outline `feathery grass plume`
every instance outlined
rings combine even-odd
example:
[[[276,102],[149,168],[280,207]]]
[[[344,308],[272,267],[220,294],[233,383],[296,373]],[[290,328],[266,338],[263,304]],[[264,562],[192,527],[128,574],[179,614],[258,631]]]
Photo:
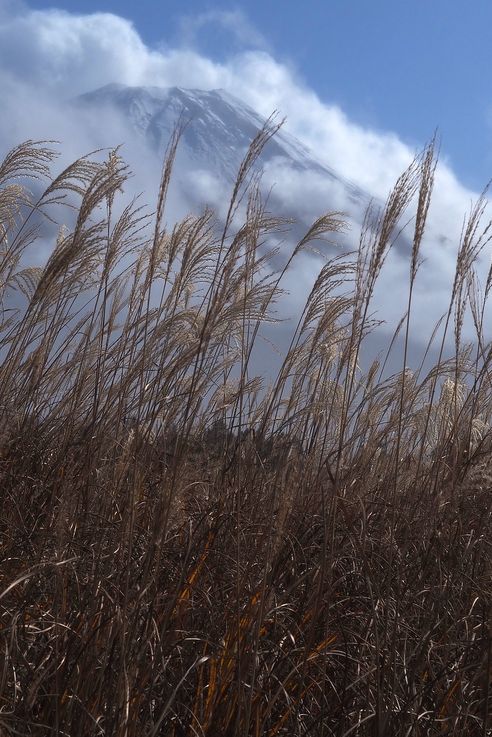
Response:
[[[271,121],[256,137],[241,166],[224,222],[208,208],[173,225],[166,201],[180,129],[170,143],[153,216],[135,202],[123,203],[127,169],[117,150],[85,156],[51,179],[52,154],[43,144],[25,143],[8,155],[0,170],[0,641],[0,733],[29,735],[68,734],[72,737],[163,735],[313,736],[486,735],[490,729],[491,505],[492,412],[491,349],[487,320],[491,273],[480,287],[476,259],[488,243],[488,229],[480,226],[485,201],[480,199],[463,230],[450,304],[414,371],[408,368],[413,296],[436,164],[433,141],[400,178],[381,214],[368,213],[357,251],[327,255],[297,320],[275,376],[253,374],[253,359],[281,294],[285,275],[300,253],[336,242],[345,225],[339,212],[320,216],[275,272],[275,238],[284,239],[292,222],[268,212],[253,165],[277,126]],[[407,306],[383,359],[371,356],[370,332],[379,324],[371,305],[379,274],[411,204],[415,204]],[[41,237],[53,237],[52,251],[41,273],[29,267],[27,255]],[[401,370],[388,377],[387,360],[404,332]],[[23,187],[28,177],[48,178],[47,189],[34,200]],[[463,342],[467,309],[477,336],[473,348]],[[433,342],[438,341],[438,363],[424,373]],[[455,315],[455,347],[448,356],[447,335]],[[54,221],[72,223],[51,236]]]

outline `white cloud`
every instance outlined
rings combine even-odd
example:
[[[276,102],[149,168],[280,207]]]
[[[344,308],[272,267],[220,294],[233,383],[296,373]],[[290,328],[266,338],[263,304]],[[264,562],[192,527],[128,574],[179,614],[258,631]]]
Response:
[[[194,48],[199,44],[202,33],[206,30],[219,31],[226,34],[229,41],[239,46],[252,48],[256,47],[267,48],[268,44],[266,40],[250,22],[241,10],[237,9],[231,11],[219,10],[210,10],[194,15],[184,15],[181,19],[179,26],[179,37],[180,45]]]
[[[99,144],[102,129],[107,146],[127,139],[127,133],[116,119],[99,120],[96,131],[88,121],[76,117],[60,105],[65,99],[111,82],[138,85],[181,86],[207,89],[224,88],[266,116],[276,109],[288,119],[286,129],[298,137],[332,168],[376,197],[385,199],[397,177],[411,161],[415,152],[393,132],[373,131],[354,122],[336,105],[324,103],[287,63],[281,63],[264,49],[241,51],[231,55],[224,61],[211,60],[193,48],[193,41],[207,25],[216,24],[233,34],[240,45],[261,46],[263,41],[240,12],[206,12],[188,23],[184,44],[175,47],[149,48],[129,21],[108,13],[77,15],[58,10],[31,11],[21,2],[3,6],[0,15],[0,88],[2,92],[1,143],[4,150],[22,138],[55,137],[63,141],[64,158],[78,155]],[[417,308],[416,321],[422,329],[429,325],[429,315],[435,302],[434,317],[444,309],[454,266],[454,259],[464,212],[476,195],[464,187],[444,160],[438,171],[425,252],[428,261],[420,287],[423,308]],[[326,207],[316,176],[305,182],[301,174],[292,173],[281,178],[278,188],[286,203],[308,193],[310,216]],[[406,267],[398,253],[389,260],[384,276],[380,305],[401,314],[403,307],[394,297],[396,280],[399,284]],[[157,163],[134,141],[126,150],[136,172],[135,188],[144,190],[150,172],[153,179],[157,178]],[[220,190],[221,186],[202,173],[195,181],[199,194]],[[334,185],[330,200],[338,209],[345,209],[344,193]],[[282,169],[273,167],[267,173],[269,180]],[[443,244],[443,236],[449,238],[449,245]]]
[[[414,152],[393,133],[372,131],[350,121],[339,107],[325,103],[297,77],[295,71],[274,59],[271,54],[261,50],[241,52],[222,62],[212,61],[187,46],[157,50],[146,46],[133,26],[128,20],[106,13],[75,15],[59,10],[25,12],[5,18],[0,22],[0,65],[4,77],[64,96],[70,96],[112,82],[134,85],[147,84],[153,85],[227,89],[267,117],[274,109],[286,116],[288,129],[311,147],[319,157],[329,162],[332,167],[376,196],[384,198],[398,175],[410,161]],[[195,22],[197,28],[209,22],[240,27],[247,22],[238,11],[206,13],[198,16]],[[448,177],[452,188],[458,184],[450,171]],[[250,35],[246,25],[245,40]]]

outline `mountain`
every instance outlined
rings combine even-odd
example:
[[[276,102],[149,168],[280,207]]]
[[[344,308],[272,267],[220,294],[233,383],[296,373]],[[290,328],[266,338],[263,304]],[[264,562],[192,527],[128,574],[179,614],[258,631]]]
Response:
[[[264,118],[240,100],[221,89],[208,91],[195,89],[147,87],[132,87],[119,84],[111,84],[77,97],[72,103],[100,133],[93,142],[102,146],[125,143],[131,153],[133,140],[139,140],[145,153],[151,152],[150,165],[158,169],[176,124],[180,120],[186,124],[179,146],[171,184],[178,193],[169,210],[174,218],[207,204],[216,208],[219,218],[223,214],[239,167],[250,143],[265,123]],[[336,244],[327,243],[321,248],[326,255],[357,248],[359,237],[369,203],[380,204],[379,200],[336,171],[289,133],[284,126],[267,144],[258,161],[271,212],[295,219],[296,223],[288,235],[281,234],[283,247],[273,262],[276,269],[282,266],[296,241],[321,214],[332,211],[343,212],[350,227],[348,234],[337,233]],[[374,350],[384,351],[387,346],[387,334],[391,335],[404,310],[399,289],[395,290],[395,279],[400,279],[411,248],[408,236],[399,233],[393,250],[394,266],[389,258],[375,293],[373,306],[384,313],[387,324],[375,331],[371,338]],[[271,328],[266,326],[264,332],[277,345],[288,345],[291,336],[289,319],[301,309],[324,260],[307,251],[295,262],[284,283],[288,293],[283,299],[282,315],[287,320]],[[148,162],[137,161],[135,170],[144,168],[144,186]],[[387,370],[399,369],[400,365],[389,358]],[[268,245],[277,246],[279,241],[275,240]]]
[[[242,159],[251,141],[266,121],[251,108],[224,90],[207,91],[194,89],[147,87],[131,87],[119,84],[111,84],[75,98],[74,104],[88,111],[112,110],[120,115],[137,135],[146,142],[153,151],[163,154],[176,123],[180,119],[187,123],[179,148],[178,164],[192,170],[206,172],[229,184],[233,182]],[[368,194],[316,158],[299,140],[281,129],[267,145],[259,161],[267,174],[267,183],[275,187],[274,198],[277,206],[285,201],[285,182],[306,193],[306,203],[294,196],[296,212],[292,212],[292,202],[287,203],[290,213],[307,221],[314,215],[307,206],[310,194],[306,190],[306,182],[312,182],[319,198],[326,192],[322,208],[317,214],[330,209],[343,209],[358,219],[370,200]]]

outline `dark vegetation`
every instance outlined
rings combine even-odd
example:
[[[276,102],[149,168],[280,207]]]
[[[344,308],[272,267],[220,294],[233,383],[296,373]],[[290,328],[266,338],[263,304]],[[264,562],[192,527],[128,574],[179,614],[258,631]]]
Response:
[[[267,244],[288,226],[264,209],[252,166],[274,129],[269,125],[256,138],[240,170],[225,225],[208,211],[167,228],[164,207],[178,135],[169,145],[155,216],[148,220],[136,203],[118,204],[128,173],[116,150],[101,164],[93,157],[77,161],[54,180],[49,178],[53,154],[41,144],[25,143],[10,153],[0,168],[0,659],[0,733],[7,735],[205,736],[474,736],[491,734],[491,436],[492,388],[486,318],[492,276],[480,287],[475,272],[477,256],[488,243],[488,230],[479,225],[485,201],[479,200],[464,228],[448,311],[433,339],[438,361],[431,370],[404,370],[409,361],[404,347],[400,373],[388,377],[383,358],[364,373],[359,367],[373,324],[371,301],[377,279],[406,210],[412,207],[413,248],[409,264],[408,308],[398,329],[406,346],[412,329],[412,297],[435,170],[433,146],[425,150],[399,179],[382,212],[370,214],[357,253],[326,259],[274,381],[251,375],[251,357],[281,287],[283,273],[269,273]],[[61,229],[44,270],[24,266],[44,227],[66,210],[74,224]],[[338,213],[321,217],[294,250],[285,269],[301,250],[335,239],[343,224]],[[49,181],[45,193],[35,201],[24,186],[30,177]],[[477,336],[472,346],[462,345],[464,313],[471,315]]]

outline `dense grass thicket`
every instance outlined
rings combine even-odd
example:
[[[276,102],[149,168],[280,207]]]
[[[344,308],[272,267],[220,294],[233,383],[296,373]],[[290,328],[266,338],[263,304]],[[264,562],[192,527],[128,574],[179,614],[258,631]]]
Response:
[[[434,146],[429,146],[399,179],[382,212],[369,212],[357,252],[343,255],[322,244],[344,228],[340,214],[320,216],[276,273],[268,246],[290,226],[264,209],[253,164],[275,128],[270,124],[255,138],[239,172],[225,223],[208,210],[169,227],[173,215],[164,211],[178,135],[172,140],[164,165],[156,212],[149,218],[137,203],[120,204],[128,172],[117,152],[82,159],[51,179],[52,152],[43,144],[25,143],[11,152],[0,167],[0,733],[4,735],[226,737],[475,736],[491,734],[491,615],[492,385],[487,304],[492,275],[480,286],[475,265],[490,236],[480,222],[486,202],[479,200],[464,227],[448,311],[433,335],[434,368],[409,371],[408,347],[401,350],[401,372],[388,377],[384,357],[367,362],[375,322],[372,303],[376,282],[404,218],[411,238],[406,305],[395,343],[407,346],[412,333],[412,299],[435,172]],[[275,376],[253,376],[251,362],[289,269],[300,252],[313,246],[327,255]],[[62,222],[44,269],[27,266],[41,238],[56,230]],[[475,328],[475,342],[464,346],[462,336],[466,314]]]

